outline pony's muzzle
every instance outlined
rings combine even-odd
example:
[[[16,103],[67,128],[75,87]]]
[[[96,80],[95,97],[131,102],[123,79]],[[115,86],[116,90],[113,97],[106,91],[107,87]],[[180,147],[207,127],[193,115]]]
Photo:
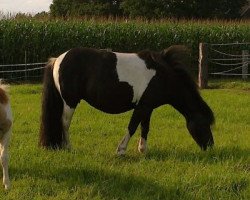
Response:
[[[203,150],[207,150],[208,147],[213,147],[214,143],[214,141],[212,133],[210,127],[210,125],[205,123],[200,123],[194,122],[190,121],[192,122],[187,123],[187,127],[191,135],[195,141],[200,147]]]
[[[198,144],[203,151],[204,149],[204,151],[208,149],[208,148],[212,148],[214,145],[214,141],[212,136],[211,139],[209,139],[207,143],[203,144],[199,144],[198,142]]]

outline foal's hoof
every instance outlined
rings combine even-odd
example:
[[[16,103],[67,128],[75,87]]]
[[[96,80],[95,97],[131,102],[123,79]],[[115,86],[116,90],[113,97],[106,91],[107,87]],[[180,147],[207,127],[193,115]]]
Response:
[[[5,184],[4,186],[5,190],[9,190],[11,188],[10,184]]]

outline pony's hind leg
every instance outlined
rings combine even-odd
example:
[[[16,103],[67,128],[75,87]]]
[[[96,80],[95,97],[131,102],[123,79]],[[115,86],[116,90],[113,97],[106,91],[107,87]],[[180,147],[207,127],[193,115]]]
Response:
[[[62,122],[65,135],[64,141],[64,145],[63,146],[68,149],[70,149],[71,145],[70,146],[69,133],[69,129],[70,125],[75,109],[76,108],[71,108],[64,102],[63,112],[62,117]]]
[[[139,140],[138,147],[138,151],[142,153],[146,153],[147,149],[147,135],[149,131],[150,119],[152,111],[150,112],[148,112],[148,114],[144,116],[144,117],[141,122],[141,136]]]

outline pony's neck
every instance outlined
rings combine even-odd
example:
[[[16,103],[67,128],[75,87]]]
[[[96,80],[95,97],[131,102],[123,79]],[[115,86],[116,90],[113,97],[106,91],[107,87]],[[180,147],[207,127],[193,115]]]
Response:
[[[206,123],[212,124],[214,121],[214,116],[212,111],[208,105],[206,103],[200,96],[197,92],[197,96],[190,96],[190,98],[186,98],[180,99],[182,100],[169,105],[171,105],[183,115],[187,121],[187,122],[195,120],[204,120],[208,122]]]

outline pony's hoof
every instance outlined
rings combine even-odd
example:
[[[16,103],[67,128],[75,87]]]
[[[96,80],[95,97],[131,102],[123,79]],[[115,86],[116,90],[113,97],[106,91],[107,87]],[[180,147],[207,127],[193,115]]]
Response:
[[[147,150],[146,148],[142,148],[138,147],[138,151],[141,153],[145,154]]]
[[[140,153],[144,153],[145,154],[147,150],[146,140],[142,138],[140,138],[138,145],[138,150]]]

